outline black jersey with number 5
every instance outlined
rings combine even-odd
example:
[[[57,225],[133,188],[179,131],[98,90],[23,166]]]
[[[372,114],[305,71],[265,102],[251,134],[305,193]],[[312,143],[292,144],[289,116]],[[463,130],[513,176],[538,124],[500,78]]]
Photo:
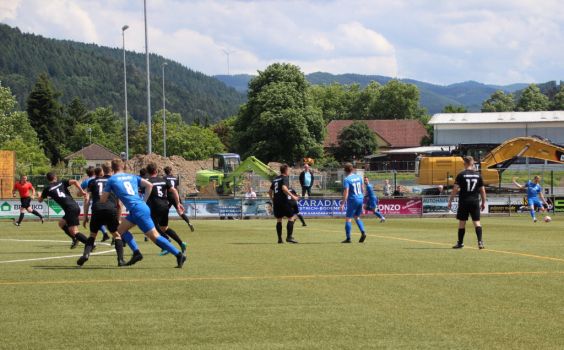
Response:
[[[275,202],[280,203],[286,202],[288,201],[288,197],[283,191],[282,187],[285,186],[289,189],[289,180],[288,176],[280,175],[273,180],[270,188],[273,192],[273,197]]]
[[[481,187],[483,187],[483,180],[479,172],[472,170],[464,170],[457,175],[455,182],[460,188],[459,197],[459,201],[479,201],[479,196]]]
[[[64,209],[76,205],[76,203],[73,198],[68,189],[70,186],[69,180],[63,180],[54,183],[50,183],[47,187],[45,187],[42,193],[42,198],[50,197],[52,199]]]
[[[153,184],[153,186],[149,198],[147,202],[149,204],[159,204],[168,205],[168,201],[167,197],[168,193],[168,190],[172,187],[170,183],[161,177],[152,177],[147,180]]]

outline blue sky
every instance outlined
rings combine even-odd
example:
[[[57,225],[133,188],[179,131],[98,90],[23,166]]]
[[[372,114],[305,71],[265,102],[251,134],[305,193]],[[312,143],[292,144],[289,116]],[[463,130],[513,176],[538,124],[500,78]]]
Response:
[[[230,52],[230,73],[252,73],[272,63],[282,61],[296,63],[305,73],[316,72],[375,74],[422,80],[442,84],[471,80],[495,84],[522,82],[539,82],[564,79],[564,7],[556,0],[513,0],[417,1],[413,0],[283,1],[148,0],[149,50],[207,74],[226,74],[227,68],[225,49]],[[127,24],[131,27],[126,33],[127,49],[144,52],[143,0],[0,0],[0,22],[19,27],[23,31],[61,39],[68,39],[121,48],[121,26]]]

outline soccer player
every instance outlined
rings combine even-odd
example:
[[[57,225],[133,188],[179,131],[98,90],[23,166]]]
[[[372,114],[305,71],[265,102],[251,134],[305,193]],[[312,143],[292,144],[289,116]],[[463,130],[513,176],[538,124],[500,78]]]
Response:
[[[180,182],[179,177],[173,175],[171,166],[164,167],[165,176],[165,180],[170,183],[171,187],[177,190],[177,194],[179,194],[178,189]],[[173,192],[168,190],[168,202],[169,200],[168,208],[174,205],[178,213],[178,202],[175,201]],[[190,222],[188,216],[184,210],[181,217],[188,225],[191,231],[194,232],[194,226]]]
[[[304,219],[302,215],[300,214],[298,201],[293,199],[289,199],[290,207],[291,207],[293,211],[295,216],[299,219],[302,224],[302,226],[307,226]],[[298,196],[297,192],[293,189],[290,189],[290,193],[295,196],[298,197]]]
[[[118,228],[118,233],[122,238],[135,252],[131,259],[127,264],[132,265],[144,258],[138,249],[132,234],[128,231],[133,227],[138,226],[146,236],[154,243],[162,249],[165,249],[170,252],[176,257],[177,263],[177,268],[181,268],[186,260],[186,256],[158,233],[152,220],[150,210],[146,203],[138,196],[138,187],[141,186],[145,187],[145,199],[147,199],[154,185],[138,176],[124,172],[124,162],[120,159],[114,159],[111,164],[114,175],[106,182],[100,202],[104,203],[109,199],[110,193],[114,193],[121,201],[129,211],[129,215],[122,221]]]
[[[458,240],[456,245],[451,248],[459,249],[464,247],[464,242],[465,228],[467,220],[471,215],[477,237],[479,249],[484,249],[484,245],[482,237],[482,227],[480,221],[480,212],[485,209],[486,199],[486,193],[481,175],[475,170],[474,163],[474,159],[470,156],[463,157],[465,169],[457,175],[447,206],[450,211],[453,199],[459,193],[458,208],[456,217],[459,221],[458,230]],[[481,196],[481,205],[479,198]]]
[[[366,194],[365,196],[367,200],[365,207],[366,212],[367,211],[371,211],[379,218],[381,223],[385,222],[385,218],[380,212],[378,206],[378,198],[374,191],[373,187],[370,183],[368,177],[364,176],[364,182],[366,190]]]
[[[53,199],[56,203],[60,205],[65,214],[59,222],[59,227],[72,239],[71,250],[77,247],[79,241],[86,245],[87,241],[86,236],[79,232],[79,222],[80,208],[69,192],[68,187],[75,186],[82,195],[87,195],[75,179],[58,181],[57,177],[53,172],[49,172],[46,177],[49,184],[43,191],[38,200],[40,202],[49,197]]]
[[[526,189],[527,197],[527,203],[530,209],[530,214],[535,224],[537,221],[535,213],[535,207],[544,213],[546,208],[543,206],[543,202],[548,209],[549,206],[543,195],[541,184],[540,186],[541,177],[537,175],[538,176],[534,176],[533,181],[528,180],[524,185],[520,185],[516,180],[518,178],[513,178],[513,183],[520,189]]]
[[[31,204],[31,200],[35,198],[36,193],[35,189],[31,183],[27,181],[27,176],[22,175],[19,181],[14,184],[13,193],[14,198],[17,192],[19,192],[21,203],[20,209],[20,213],[18,221],[14,219],[13,223],[17,226],[20,226],[23,219],[26,211],[34,215],[39,217],[42,223],[44,222],[43,216],[38,212],[34,208],[32,211]],[[31,197],[29,193],[31,189]]]
[[[88,193],[87,189],[90,182],[92,180],[96,177],[95,174],[95,169],[93,166],[89,166],[86,170],[86,172],[87,178],[81,182],[81,187],[84,191]],[[109,239],[109,235],[107,233],[106,227],[104,226],[100,226],[100,230],[102,231],[103,235],[103,237],[101,241],[103,242]],[[86,204],[87,200],[88,201],[86,197],[84,200]],[[85,213],[88,209],[85,208]]]
[[[101,168],[95,168],[95,177],[89,183],[87,189],[89,195],[86,197],[84,207],[84,215],[83,226],[86,228],[87,223],[90,222],[90,235],[84,249],[83,256],[77,260],[77,264],[81,266],[88,260],[93,249],[97,233],[103,225],[106,225],[113,237],[114,245],[117,255],[118,266],[125,266],[123,247],[123,242],[117,231],[119,223],[119,217],[118,210],[119,204],[117,198],[114,194],[110,195],[107,202],[101,204],[100,198],[106,183],[111,175],[111,167],[107,164],[103,164]],[[92,215],[89,220],[88,213],[91,202],[92,204]]]
[[[287,233],[286,242],[291,243],[298,243],[293,237],[293,229],[295,218],[295,214],[290,205],[289,200],[298,200],[298,197],[292,194],[289,190],[288,164],[282,164],[280,167],[280,175],[273,180],[269,191],[269,196],[273,202],[273,209],[274,215],[277,221],[276,228],[279,244],[283,244],[282,235],[282,221],[284,217],[288,219],[286,227]]]
[[[184,254],[186,250],[186,243],[182,241],[176,232],[168,226],[169,218],[169,212],[170,204],[169,199],[171,193],[172,195],[173,202],[178,214],[181,216],[184,214],[184,208],[180,202],[177,190],[172,186],[171,182],[165,180],[164,178],[157,176],[157,165],[154,163],[149,163],[146,168],[149,176],[148,180],[153,186],[147,202],[151,212],[151,217],[159,234],[166,233],[166,236],[171,238],[178,244]],[[170,252],[163,250],[160,255],[165,255]]]
[[[346,163],[344,167],[345,174],[346,176],[343,182],[343,197],[339,210],[344,211],[345,202],[347,206],[345,220],[345,227],[346,239],[341,243],[351,243],[351,239],[352,219],[354,219],[361,233],[360,243],[364,242],[366,238],[365,228],[360,216],[362,212],[364,195],[363,190],[363,179],[358,174],[354,173],[354,166],[350,163]]]

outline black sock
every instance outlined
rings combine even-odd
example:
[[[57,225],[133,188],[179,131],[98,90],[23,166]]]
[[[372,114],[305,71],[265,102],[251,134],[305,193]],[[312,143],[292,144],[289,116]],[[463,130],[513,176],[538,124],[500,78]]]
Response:
[[[71,234],[67,225],[66,225],[62,227],[62,229],[65,233],[68,236],[74,241],[77,239]]]
[[[190,221],[186,213],[183,213],[181,216],[184,221],[188,224],[190,224]]]
[[[86,242],[83,255],[85,256],[89,256],[94,246],[95,238],[96,237],[91,236],[87,238],[87,242]]]
[[[115,243],[114,244],[117,255],[118,261],[124,261],[123,242],[121,239],[115,239]]]
[[[276,227],[277,235],[280,240],[282,239],[282,224],[281,222],[277,222]]]
[[[155,223],[155,227],[159,234],[169,241],[171,240],[168,234],[166,233],[168,232],[163,231],[157,223]]]
[[[182,241],[176,232],[170,228],[169,227],[166,231],[166,234],[173,240],[181,247],[183,242]]]
[[[294,222],[295,221],[288,221],[287,224],[287,238],[291,238],[293,234]]]
[[[297,214],[298,219],[301,221],[302,225],[306,225],[305,222],[305,221],[302,215],[301,214]]]
[[[41,214],[35,210],[33,210],[32,213],[34,215],[40,217],[38,218],[43,218]]]
[[[458,231],[458,243],[462,244],[464,239],[465,232],[465,228],[459,228]]]
[[[478,241],[482,241],[482,227],[480,226],[476,227],[475,226],[475,230],[477,237]]]
[[[24,213],[20,213],[19,218],[17,223],[19,224],[21,223],[23,219],[25,214]]]
[[[77,240],[86,245],[88,240],[88,238],[83,234],[79,232],[75,235],[75,236]]]

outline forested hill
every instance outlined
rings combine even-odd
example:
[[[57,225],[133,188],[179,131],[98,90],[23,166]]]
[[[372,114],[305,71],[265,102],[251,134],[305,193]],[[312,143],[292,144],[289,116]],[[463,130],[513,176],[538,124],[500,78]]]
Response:
[[[123,51],[119,48],[111,48],[63,40],[49,39],[36,35],[23,33],[18,29],[0,23],[0,81],[2,85],[8,86],[17,97],[21,109],[25,109],[25,101],[39,73],[46,72],[58,90],[62,93],[61,101],[66,104],[78,96],[88,108],[112,105],[115,111],[123,111]],[[150,58],[151,80],[151,104],[153,112],[162,108],[162,78],[161,63],[167,62],[165,70],[167,110],[180,113],[186,121],[191,122],[195,118],[209,116],[210,121],[216,121],[237,113],[239,105],[247,99],[244,95],[214,78],[191,70],[178,63],[152,54]],[[128,111],[135,119],[140,120],[146,118],[145,55],[128,51],[126,55],[128,79]]]

